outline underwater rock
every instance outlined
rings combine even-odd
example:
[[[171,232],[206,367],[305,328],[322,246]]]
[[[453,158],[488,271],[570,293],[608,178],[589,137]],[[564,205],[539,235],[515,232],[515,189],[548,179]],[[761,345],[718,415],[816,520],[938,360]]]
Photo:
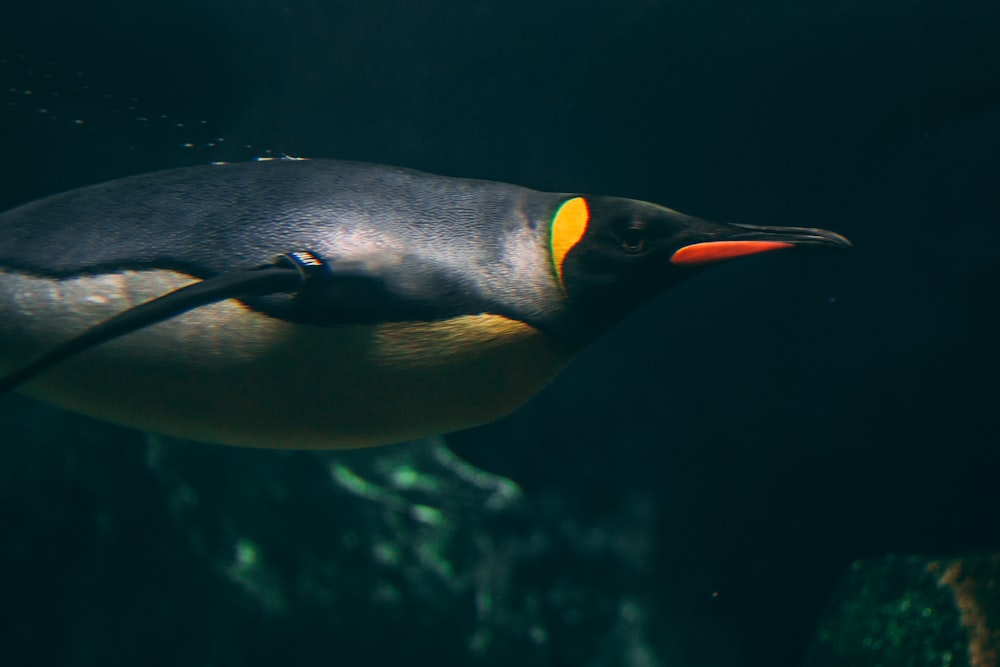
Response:
[[[660,665],[650,637],[656,618],[643,591],[648,546],[641,530],[650,510],[641,500],[595,521],[580,521],[556,498],[529,498],[513,481],[471,466],[437,438],[388,448],[330,453],[244,450],[171,441],[100,423],[14,398],[0,404],[5,431],[0,468],[0,504],[6,516],[0,561],[0,620],[8,635],[0,647],[0,665],[80,664],[125,665],[377,664],[407,660],[446,665]]]
[[[1000,589],[996,586],[1000,575],[1000,554],[982,554],[942,559],[914,556],[892,556],[855,562],[840,583],[831,601],[805,663],[806,667],[872,666],[889,667],[995,667],[1000,659]]]

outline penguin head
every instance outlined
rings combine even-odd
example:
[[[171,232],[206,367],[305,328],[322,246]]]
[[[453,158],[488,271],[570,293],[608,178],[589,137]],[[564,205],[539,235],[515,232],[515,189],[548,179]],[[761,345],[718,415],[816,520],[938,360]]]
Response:
[[[733,258],[802,246],[849,247],[851,242],[836,233],[820,229],[717,223],[691,216],[648,202],[612,197],[579,196],[565,200],[554,214],[550,228],[553,265],[575,320],[595,333],[606,328],[646,301],[706,267]]]

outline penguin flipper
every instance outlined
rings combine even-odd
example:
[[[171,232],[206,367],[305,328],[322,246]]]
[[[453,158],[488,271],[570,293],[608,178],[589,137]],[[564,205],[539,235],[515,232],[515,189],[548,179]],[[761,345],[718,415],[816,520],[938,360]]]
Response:
[[[270,263],[250,269],[228,273],[203,280],[175,290],[117,314],[53,348],[14,372],[0,378],[0,396],[16,388],[50,367],[79,353],[113,339],[177,316],[196,308],[227,299],[299,292],[312,282],[329,275],[329,267],[317,254],[299,251],[278,256]]]

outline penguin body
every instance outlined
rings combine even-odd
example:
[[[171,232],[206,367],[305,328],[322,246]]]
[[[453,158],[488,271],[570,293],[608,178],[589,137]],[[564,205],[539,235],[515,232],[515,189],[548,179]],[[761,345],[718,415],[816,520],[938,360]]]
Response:
[[[328,324],[366,321],[442,319],[463,314],[504,310],[519,320],[544,317],[560,303],[557,288],[547,276],[548,252],[544,229],[559,197],[507,184],[436,176],[410,170],[359,163],[303,160],[214,165],[147,174],[71,191],[22,206],[0,216],[0,267],[59,279],[87,274],[115,274],[125,270],[171,269],[197,278],[216,275],[275,254],[275,248],[308,248],[325,256],[349,285],[339,284],[322,313],[294,312],[274,302],[266,310],[280,317]]]
[[[795,245],[845,245],[844,239],[823,230],[736,227],[703,221],[651,204],[622,199],[539,192],[501,183],[444,177],[393,167],[323,160],[260,162],[179,169],[123,179],[52,196],[0,214],[0,374],[9,373],[81,331],[184,287],[213,280],[295,250],[323,265],[322,280],[301,291],[236,292],[97,345],[30,378],[21,389],[24,393],[96,417],[173,436],[235,445],[300,448],[356,447],[390,443],[481,424],[509,413],[541,388],[580,348],[635,307],[708,261]]]

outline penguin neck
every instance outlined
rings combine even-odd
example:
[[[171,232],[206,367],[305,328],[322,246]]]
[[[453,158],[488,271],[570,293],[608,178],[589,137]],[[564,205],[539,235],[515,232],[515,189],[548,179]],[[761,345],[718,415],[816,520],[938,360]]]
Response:
[[[600,338],[631,312],[634,308],[629,309],[617,315],[609,315],[593,312],[588,308],[570,308],[563,312],[558,317],[545,322],[539,322],[535,325],[542,333],[555,342],[563,349],[574,355]]]

